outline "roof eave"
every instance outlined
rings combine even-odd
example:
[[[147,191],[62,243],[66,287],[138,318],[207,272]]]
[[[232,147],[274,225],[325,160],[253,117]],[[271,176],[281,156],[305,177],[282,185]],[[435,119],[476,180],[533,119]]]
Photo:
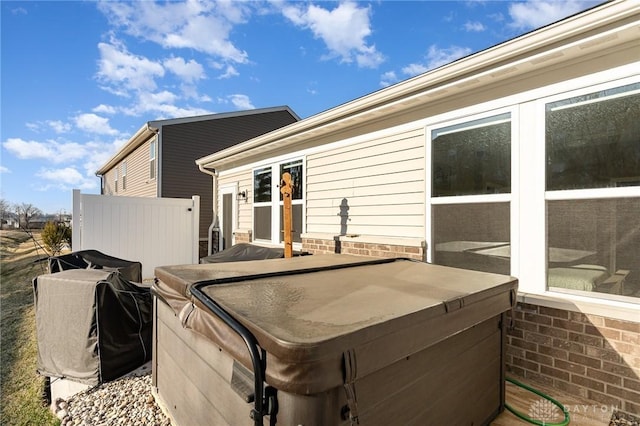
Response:
[[[638,13],[639,5],[635,2],[616,1],[607,3],[505,42],[438,68],[336,107],[274,131],[197,160],[196,164],[201,165],[209,169],[216,169],[237,160],[239,155],[247,155],[249,151],[286,138],[291,138],[290,144],[295,144],[298,139],[292,137],[313,131],[313,136],[317,137],[324,131],[328,133],[336,126],[329,125],[353,116],[370,112],[393,104],[395,112],[414,107],[413,102],[408,102],[407,98],[446,87],[450,96],[451,90],[462,91],[468,89],[461,84],[479,74],[507,69],[518,60],[531,62],[534,57],[545,57],[554,50],[566,47],[566,41],[599,28],[603,28],[612,23]],[[280,143],[279,148],[286,147],[288,143]],[[504,78],[508,78],[507,71]]]
[[[150,122],[147,122],[131,137],[123,147],[119,149],[117,153],[112,156],[101,168],[96,171],[96,175],[99,176],[103,175],[125,158],[133,151],[158,132],[158,128],[150,126]]]

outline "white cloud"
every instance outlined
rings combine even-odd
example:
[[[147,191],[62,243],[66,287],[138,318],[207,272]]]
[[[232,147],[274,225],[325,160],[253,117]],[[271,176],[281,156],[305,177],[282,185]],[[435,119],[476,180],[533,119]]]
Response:
[[[54,132],[59,134],[62,133],[66,133],[70,131],[72,127],[71,128],[71,124],[62,122],[63,121],[55,120],[49,120],[45,123],[54,130]]]
[[[50,140],[45,142],[31,141],[27,141],[20,138],[9,138],[1,145],[18,158],[23,160],[38,159],[42,159],[54,163],[72,162],[82,158],[88,153],[84,145],[72,142],[61,142]]]
[[[598,3],[597,1],[567,0],[548,1],[536,0],[528,0],[524,2],[512,3],[509,7],[509,14],[512,20],[508,26],[522,30],[538,28],[566,17],[574,14]]]
[[[219,76],[218,79],[225,79],[237,76],[239,75],[239,73],[236,69],[236,68],[231,65],[227,65],[227,66],[224,73]]]
[[[160,3],[145,1],[127,3],[121,2],[99,2],[98,7],[107,17],[113,26],[122,27],[126,33],[158,44],[165,48],[189,48],[238,63],[244,63],[248,61],[246,52],[236,47],[228,38],[234,26],[245,22],[251,11],[250,3],[246,2],[192,0],[184,2],[170,2]]]
[[[430,69],[428,66],[422,64],[416,63],[412,63],[402,68],[403,75],[404,74],[409,76],[413,76],[424,73]]]
[[[237,108],[240,110],[244,110],[255,109],[255,106],[251,102],[247,95],[239,94],[235,94],[228,97],[229,101]]]
[[[112,128],[109,123],[109,119],[92,113],[85,113],[77,115],[74,119],[76,126],[81,130],[91,134],[114,135],[118,134],[118,130]]]
[[[409,76],[414,76],[450,63],[465,56],[469,55],[473,51],[469,48],[457,46],[452,46],[448,48],[440,49],[435,44],[429,47],[426,57],[426,63],[423,64],[419,63],[410,64],[402,69],[403,73]]]
[[[64,190],[75,188],[89,190],[97,187],[98,181],[95,176],[88,177],[82,174],[74,167],[65,167],[67,168],[55,169],[42,169],[35,175],[47,182],[38,189],[43,190],[47,190],[53,188]]]
[[[101,104],[91,110],[93,111],[91,112],[108,114],[114,115],[117,111],[116,108],[112,106]]]
[[[181,57],[173,57],[165,60],[163,63],[164,67],[176,75],[185,82],[190,83],[205,78],[206,76],[204,72],[203,66],[193,59],[187,62]]]
[[[312,4],[300,6],[286,5],[282,10],[283,15],[295,25],[304,28],[310,29],[316,39],[322,39],[329,51],[327,58],[339,57],[342,62],[355,62],[361,67],[375,68],[384,61],[383,55],[377,51],[375,45],[368,45],[365,40],[372,33],[370,19],[371,7],[360,7],[354,2],[346,2],[340,4],[331,11]]]
[[[381,75],[381,79],[380,84],[381,87],[386,87],[391,85],[399,81],[399,80],[395,72],[396,71],[388,71]]]
[[[8,168],[4,166],[1,166],[0,164],[0,173],[11,173],[11,170]]]
[[[165,71],[162,65],[142,56],[131,54],[123,43],[113,38],[110,43],[99,43],[98,48],[100,52],[100,58],[98,62],[98,71],[96,75],[99,82],[106,86],[103,88],[119,96],[129,96],[129,91],[152,90],[156,89],[156,85],[155,78],[164,76]]]
[[[482,32],[486,30],[486,28],[482,23],[475,21],[476,22],[467,21],[464,25],[464,29],[468,32]]]

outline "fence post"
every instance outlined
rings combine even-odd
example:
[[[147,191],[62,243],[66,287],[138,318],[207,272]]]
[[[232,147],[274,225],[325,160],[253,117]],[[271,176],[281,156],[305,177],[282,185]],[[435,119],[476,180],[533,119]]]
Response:
[[[81,250],[82,223],[81,200],[81,193],[79,189],[73,189],[72,204],[72,239],[71,250],[76,251]]]

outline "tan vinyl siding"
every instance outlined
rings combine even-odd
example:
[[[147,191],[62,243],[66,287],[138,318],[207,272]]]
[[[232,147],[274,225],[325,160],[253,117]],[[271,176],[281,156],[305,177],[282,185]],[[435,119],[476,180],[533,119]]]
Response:
[[[238,192],[247,191],[247,201],[241,200],[239,201],[233,200],[238,203],[238,229],[244,230],[248,230],[252,229],[252,201],[253,197],[252,178],[252,171],[249,169],[246,170],[238,171],[228,174],[224,174],[219,177],[219,187],[221,187],[232,184],[238,184]],[[219,197],[216,211],[220,214],[222,208],[221,201],[221,197]]]
[[[149,147],[152,139],[145,142],[109,171],[104,175],[105,183],[103,194],[109,195],[156,197],[157,193],[157,179],[149,179]],[[126,161],[126,189],[122,189],[122,173],[121,166],[123,161]],[[116,167],[118,171],[118,189],[117,193],[115,192],[114,181]]]
[[[425,185],[424,129],[420,128],[370,140],[307,156],[306,181],[306,204],[307,220],[306,233],[340,234],[419,238],[424,237]]]
[[[121,193],[121,195],[155,197],[157,196],[157,179],[149,179],[149,149],[151,140],[148,140],[130,154],[127,158],[127,189]]]

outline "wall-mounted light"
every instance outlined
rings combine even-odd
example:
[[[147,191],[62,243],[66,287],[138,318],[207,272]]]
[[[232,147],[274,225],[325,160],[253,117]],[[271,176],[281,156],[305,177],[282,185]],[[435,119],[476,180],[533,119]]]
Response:
[[[244,200],[246,203],[247,199],[247,192],[245,189],[237,194],[237,200],[239,201]]]

